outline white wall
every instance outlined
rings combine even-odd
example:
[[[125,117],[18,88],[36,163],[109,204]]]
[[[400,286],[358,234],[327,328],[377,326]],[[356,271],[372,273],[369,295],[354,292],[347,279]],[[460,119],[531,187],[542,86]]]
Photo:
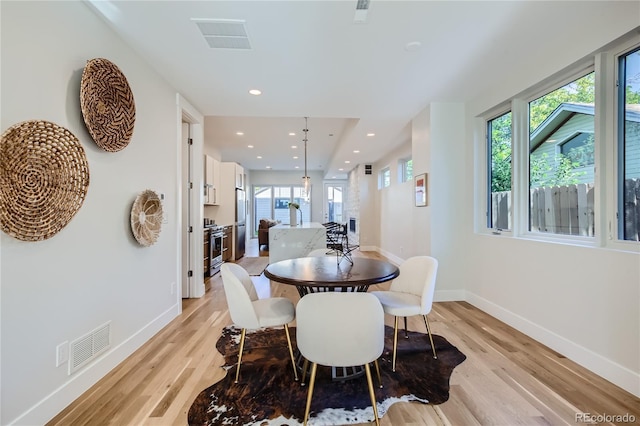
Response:
[[[376,233],[379,235],[379,246],[384,248],[383,253],[397,261],[410,256],[416,254],[415,244],[423,239],[415,239],[415,230],[410,226],[405,226],[406,223],[412,223],[414,215],[418,213],[417,208],[413,206],[414,195],[413,188],[413,180],[406,182],[399,182],[399,160],[411,157],[411,143],[407,142],[390,153],[382,160],[373,165],[373,174],[364,177],[378,183],[380,170],[389,166],[391,179],[390,187],[375,189],[380,200],[380,219]],[[399,258],[392,257],[397,255]]]
[[[434,255],[440,262],[436,300],[466,300],[515,327],[623,388],[640,397],[640,255],[636,252],[627,252],[598,248],[590,248],[475,233],[473,227],[476,218],[475,189],[480,188],[474,170],[478,156],[485,156],[473,132],[473,122],[479,114],[571,65],[637,27],[640,5],[636,2],[607,9],[608,18],[591,25],[588,36],[574,38],[548,47],[548,55],[534,67],[523,63],[521,71],[508,76],[498,87],[486,87],[483,95],[469,104],[439,102],[430,104],[413,119],[412,148],[415,173],[429,172],[429,207],[420,207],[413,221],[389,221],[401,207],[384,191],[378,192],[381,230],[380,251],[394,259],[407,258],[400,252],[398,243],[392,236],[394,232],[404,235],[409,227],[414,231],[416,253]],[[391,165],[398,153],[391,153],[376,166]],[[405,211],[410,211],[413,200],[404,203]]]
[[[459,103],[433,103],[430,107],[430,141],[431,171],[429,178],[431,213],[431,236],[431,254],[439,260],[438,279],[438,300],[458,299],[466,284],[464,263],[468,253],[466,245],[461,243],[472,229],[471,223],[467,220],[463,206],[466,200],[473,197],[471,187],[466,182],[465,151],[459,148],[465,144],[465,116],[464,105]]]
[[[1,87],[2,131],[23,120],[45,119],[67,128],[78,137],[86,152],[90,171],[90,183],[85,203],[68,225],[55,236],[43,242],[23,242],[1,233],[1,370],[1,424],[44,424],[177,315],[180,310],[179,292],[170,283],[178,283],[179,244],[176,220],[179,216],[176,178],[178,171],[176,140],[179,130],[176,121],[176,93],[91,11],[84,2],[1,2]],[[129,145],[120,152],[109,154],[96,146],[84,126],[79,103],[80,78],[86,61],[98,57],[107,58],[119,66],[127,78],[135,97],[136,116],[134,135]],[[66,366],[55,367],[56,345],[72,340],[111,320],[112,344],[110,351],[92,364],[69,377]],[[158,243],[144,249],[133,240],[129,222],[131,205],[138,193],[147,188],[166,194],[164,206],[168,222],[163,225]]]

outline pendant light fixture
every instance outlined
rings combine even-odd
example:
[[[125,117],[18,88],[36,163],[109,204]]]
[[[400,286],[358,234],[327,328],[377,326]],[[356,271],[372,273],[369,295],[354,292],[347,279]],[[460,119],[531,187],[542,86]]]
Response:
[[[303,129],[304,135],[304,140],[303,138],[304,146],[304,175],[302,179],[303,183],[303,192],[302,196],[308,203],[310,196],[310,178],[307,173],[307,153],[308,131],[308,117],[305,117],[305,128]]]

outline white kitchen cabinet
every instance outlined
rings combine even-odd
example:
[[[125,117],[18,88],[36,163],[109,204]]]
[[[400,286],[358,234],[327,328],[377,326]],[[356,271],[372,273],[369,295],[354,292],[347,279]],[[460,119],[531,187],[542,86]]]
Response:
[[[205,154],[204,163],[204,205],[219,205],[221,197],[219,193],[220,185],[220,162],[214,158]]]
[[[244,168],[238,164],[236,162],[235,167],[235,187],[238,189],[245,189],[245,179]]]

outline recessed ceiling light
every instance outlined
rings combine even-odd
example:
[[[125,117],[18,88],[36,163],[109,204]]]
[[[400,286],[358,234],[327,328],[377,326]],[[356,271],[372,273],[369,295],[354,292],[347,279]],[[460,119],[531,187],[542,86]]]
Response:
[[[257,159],[262,159],[262,156],[257,156]]]
[[[354,150],[353,153],[358,153],[361,151],[358,150]]]
[[[411,52],[416,51],[420,49],[422,45],[421,42],[417,41],[412,41],[414,42],[410,42],[405,45],[405,50],[409,52]]]
[[[296,145],[292,145],[291,148],[293,149],[297,149],[297,146]]]
[[[260,90],[256,89],[252,89],[248,91],[251,95],[255,95],[256,96],[261,95],[262,92]]]
[[[294,136],[297,134],[294,132],[289,132],[289,136]]]
[[[341,171],[345,170],[342,168],[337,169],[340,171]]]
[[[299,169],[299,166],[296,166],[293,168],[298,169]]]
[[[368,138],[369,137],[371,137],[375,136],[375,133],[367,133]]]
[[[269,166],[266,166],[266,169],[270,169],[273,167]]]
[[[291,157],[294,159],[298,159],[300,157],[296,156]]]
[[[254,147],[255,146],[251,145],[246,146],[251,149],[254,148]]]
[[[350,164],[350,162],[351,161],[347,160],[346,159],[345,164]]]
[[[236,132],[236,135],[241,136],[245,135],[244,134],[244,132],[240,131]]]

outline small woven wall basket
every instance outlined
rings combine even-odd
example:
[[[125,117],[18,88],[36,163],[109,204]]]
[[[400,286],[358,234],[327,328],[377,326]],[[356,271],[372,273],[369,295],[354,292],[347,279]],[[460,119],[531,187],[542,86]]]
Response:
[[[87,128],[97,145],[109,152],[118,152],[128,145],[133,134],[135,119],[135,106],[133,94],[125,77],[118,67],[107,59],[97,58],[87,62],[82,74],[80,96],[82,114]]]
[[[38,241],[50,238],[67,225],[82,205],[87,193],[89,182],[89,170],[85,152],[79,141],[70,131],[51,122],[31,120],[19,123],[11,127],[2,134],[0,145],[0,219],[2,231],[22,241]]]
[[[139,194],[133,204],[130,218],[132,231],[135,238],[141,245],[147,247],[153,245],[157,240],[160,233],[163,217],[162,204],[158,195],[153,190],[146,190]]]

